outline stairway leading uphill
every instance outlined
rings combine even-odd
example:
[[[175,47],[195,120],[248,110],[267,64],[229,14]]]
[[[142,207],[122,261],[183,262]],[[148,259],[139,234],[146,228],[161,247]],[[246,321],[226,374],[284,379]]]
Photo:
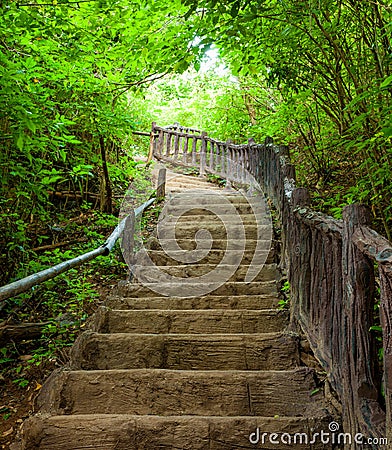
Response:
[[[219,191],[219,197],[229,203],[242,220],[246,243],[235,239],[228,251],[227,225],[233,222],[229,208],[222,208],[218,217],[202,205],[214,205],[216,188],[194,178],[179,176],[170,185],[171,197],[162,220],[161,233],[169,244],[171,234],[167,230],[175,224],[175,240],[179,246],[169,258],[158,239],[151,239],[148,256],[160,270],[150,273],[148,265],[142,265],[143,283],[122,282],[96,314],[91,329],[83,333],[74,345],[70,367],[53,373],[42,390],[37,402],[38,413],[26,421],[16,449],[68,450],[72,449],[119,450],[145,449],[224,450],[252,448],[275,449],[293,448],[300,449],[333,448],[318,442],[306,444],[305,439],[311,440],[313,433],[328,429],[330,414],[321,390],[317,391],[316,377],[313,369],[301,366],[298,336],[284,331],[288,321],[288,313],[277,309],[276,268],[272,249],[265,257],[265,264],[252,282],[246,282],[245,277],[252,263],[257,242],[268,220],[258,225],[246,198],[235,191]],[[212,241],[208,255],[194,263],[175,260],[176,253],[195,250],[195,234],[199,228],[207,230]],[[228,268],[240,259],[239,267],[220,285],[201,283],[202,277],[214,270],[225,255]],[[295,433],[301,433],[301,437],[287,444]],[[181,219],[173,219],[180,209]],[[167,274],[178,279],[167,281]],[[187,212],[181,213],[185,204]]]

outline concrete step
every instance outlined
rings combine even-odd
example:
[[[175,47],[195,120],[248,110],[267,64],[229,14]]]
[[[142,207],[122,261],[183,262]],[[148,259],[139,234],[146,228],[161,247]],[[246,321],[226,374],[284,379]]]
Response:
[[[260,295],[277,296],[277,290],[276,281],[260,282],[252,282],[248,283],[242,282],[227,282],[217,287],[217,283],[203,284],[196,282],[186,282],[187,292],[191,293],[184,296],[184,281],[176,283],[146,283],[142,285],[136,283],[128,282],[119,283],[117,287],[113,292],[116,296],[131,297],[155,297],[157,293],[169,297],[199,297],[208,294],[223,296],[246,295]]]
[[[191,310],[141,310],[111,310],[102,306],[95,314],[95,322],[93,330],[99,333],[117,333],[198,334],[210,334],[267,333],[280,331],[288,325],[288,312],[274,309],[260,310],[237,310],[223,309]]]
[[[231,202],[228,204],[224,200],[219,203],[214,200],[208,200],[197,202],[196,198],[193,202],[190,198],[189,203],[183,204],[174,204],[173,199],[164,206],[164,216],[178,216],[185,213],[189,216],[192,215],[200,216],[205,214],[207,210],[212,210],[215,215],[221,216],[230,215],[234,212],[240,215],[246,215],[253,214],[255,207],[248,203],[239,203],[235,204]],[[262,216],[257,216],[259,217],[263,220]]]
[[[181,297],[144,297],[140,298],[111,295],[107,297],[105,303],[109,308],[125,310],[133,309],[137,310],[154,309],[179,310],[189,309],[192,310],[217,309],[221,308],[238,310],[245,309],[267,309],[277,307],[279,299],[273,295],[238,295],[234,296],[228,295],[219,296],[210,294],[202,297],[183,298]]]
[[[169,188],[172,187],[183,187],[187,188],[187,191],[194,190],[196,191],[201,190],[213,188],[220,188],[217,184],[209,182],[207,180],[200,178],[189,176],[180,176],[176,175],[175,177],[167,179],[166,184]]]
[[[194,190],[190,190],[187,192],[182,192],[181,194],[171,195],[167,196],[167,201],[176,206],[182,206],[186,204],[198,206],[203,206],[213,204],[219,205],[220,204],[229,202],[235,205],[244,204],[251,204],[257,207],[264,207],[265,197],[259,194],[249,195],[232,190],[228,190],[224,188],[218,192],[214,191],[210,192],[203,191],[203,195],[201,197],[198,189]]]
[[[214,183],[209,182],[205,179],[188,176],[176,176],[172,178],[167,178],[166,183],[166,189],[170,192],[174,189],[185,189],[187,194],[207,190],[207,192],[212,189],[213,190],[223,190],[220,186]]]
[[[197,185],[195,186],[200,186],[207,189],[211,187],[217,186],[217,184],[210,182],[207,178],[203,177],[185,174],[180,174],[175,172],[167,171],[166,176],[166,186],[173,186],[179,184],[185,184],[188,186]]]
[[[326,405],[321,391],[315,393],[316,386],[313,369],[301,368],[288,371],[212,371],[178,371],[155,369],[84,371],[63,371],[53,375],[51,380],[42,388],[36,403],[42,414],[49,413],[53,415],[69,414],[125,414],[170,416],[174,415],[215,416],[263,416],[270,417],[281,416],[324,417]]]
[[[228,222],[231,223],[236,221],[240,221],[244,224],[255,225],[268,225],[272,222],[267,218],[257,218],[252,214],[244,214],[240,216],[237,214],[232,214],[228,211],[225,211],[221,214],[215,214],[205,209],[202,214],[195,214],[193,210],[187,209],[180,217],[171,215],[163,214],[162,219],[163,223],[170,223],[177,222],[183,224],[195,224],[195,221],[197,224],[214,223],[222,222],[224,223]]]
[[[206,256],[198,261],[195,261],[195,255],[191,253],[182,251],[175,250],[170,252],[170,256],[162,250],[152,250],[146,249],[148,257],[158,266],[166,265],[166,266],[179,264],[179,260],[184,263],[191,263],[196,262],[199,264],[217,264],[221,262],[224,257],[227,264],[239,264],[249,265],[252,261],[255,255],[254,249],[251,251],[247,250],[243,252],[236,250],[220,250],[214,249],[210,250]],[[263,258],[266,264],[270,264],[274,262],[275,257],[275,253],[273,249],[266,249],[257,253],[257,258]],[[137,263],[144,264],[147,260],[147,254],[139,252],[136,256]]]
[[[241,370],[285,370],[297,367],[299,363],[297,338],[282,333],[242,334],[223,335],[217,334],[196,334],[192,335],[176,334],[131,334],[127,333],[107,334],[102,334],[91,332],[84,332],[78,339],[76,344],[73,348],[71,365],[72,369],[95,370],[122,369],[167,369],[181,371]]]
[[[105,450],[156,450],[160,449],[175,450],[221,450],[261,448],[267,450],[289,449],[300,450],[324,450],[333,448],[333,444],[327,445],[316,438],[313,444],[309,443],[315,434],[329,431],[328,425],[332,419],[327,415],[321,418],[295,417],[276,417],[244,416],[230,417],[208,416],[175,416],[169,417],[145,415],[102,415],[87,414],[68,416],[32,417],[24,424],[22,440],[17,450],[80,450],[84,449]],[[289,436],[291,436],[291,444],[284,444]],[[278,432],[278,437],[271,435]]]
[[[246,204],[258,202],[263,199],[261,196],[249,197],[240,193],[237,191],[230,191],[222,188],[218,194],[215,192],[210,193],[206,192],[202,197],[198,195],[198,192],[184,192],[168,198],[168,202],[174,206],[186,204],[193,206],[197,206],[209,204],[220,204],[229,201],[234,204]]]
[[[134,270],[134,274],[140,282],[145,283],[172,281],[175,282],[186,277],[188,283],[193,277],[195,282],[201,282],[196,278],[208,276],[209,280],[223,283],[227,281],[234,282],[241,282],[245,281],[247,275],[252,276],[252,281],[259,282],[267,282],[276,280],[277,272],[275,264],[261,265],[259,267],[246,265],[240,266],[240,259],[236,265],[226,265],[222,264],[218,265],[208,264],[191,264],[168,266],[155,266],[152,271],[149,262],[144,265],[137,262]],[[169,274],[170,280],[168,278]]]
[[[212,239],[231,239],[230,236],[242,237],[242,239],[251,239],[255,240],[259,237],[262,239],[268,240],[268,236],[272,236],[272,227],[265,225],[258,226],[254,225],[233,223],[209,223],[203,223],[200,227],[196,223],[192,224],[188,223],[175,225],[173,230],[173,223],[167,224],[163,224],[158,230],[158,235],[159,239],[163,239],[172,238],[174,231],[175,233],[176,239],[194,239],[196,234],[199,230],[203,230],[203,234],[210,232]],[[204,238],[206,241],[211,237]]]
[[[255,251],[258,245],[263,251],[268,251],[270,248],[273,241],[270,238],[269,234],[257,240],[249,238],[250,239],[237,239],[228,243],[228,239],[212,239],[214,240],[203,238],[204,239],[199,238],[195,242],[195,234],[190,238],[181,238],[173,239],[165,238],[164,243],[166,247],[174,250],[177,245],[183,250],[193,250],[197,247],[199,249],[206,249],[232,251],[238,250],[243,251],[245,248],[245,252],[250,250]],[[146,243],[146,248],[153,250],[162,250],[162,246],[157,237],[150,237]]]
[[[189,190],[189,186],[182,184],[178,184],[180,185],[174,185],[171,187],[167,187],[166,190],[166,195],[168,196],[181,194]],[[212,187],[204,188],[195,186],[194,189],[200,191],[200,195],[209,194],[213,191],[219,192],[223,188],[217,187]]]

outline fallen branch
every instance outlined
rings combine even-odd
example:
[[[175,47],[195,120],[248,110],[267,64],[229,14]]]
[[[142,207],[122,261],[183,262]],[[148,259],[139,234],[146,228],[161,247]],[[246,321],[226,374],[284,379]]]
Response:
[[[48,191],[49,196],[52,196],[62,198],[87,198],[96,199],[100,197],[100,195],[96,193],[88,192],[82,193],[84,194],[77,193],[70,191]],[[120,198],[124,197],[124,195],[114,195],[113,198]]]
[[[88,240],[87,238],[83,237],[84,238],[80,238],[72,240],[60,242],[55,244],[40,246],[32,249],[32,251],[36,252],[45,251],[49,251],[54,249],[63,247],[77,243],[83,242],[87,242]]]
[[[39,338],[42,336],[43,329],[51,322],[35,323],[9,324],[3,322],[0,326],[0,343],[1,345],[11,341],[16,341],[29,340]]]
[[[66,198],[89,198],[89,197],[94,199],[99,198],[99,194],[88,192],[81,194],[70,191],[48,191],[49,196],[53,196],[61,198],[65,197]]]

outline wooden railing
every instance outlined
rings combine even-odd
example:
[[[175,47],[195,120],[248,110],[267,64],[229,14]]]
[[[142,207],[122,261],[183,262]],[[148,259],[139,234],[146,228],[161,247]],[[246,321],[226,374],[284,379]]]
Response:
[[[198,167],[201,176],[208,172],[218,175],[230,181],[245,183],[254,178],[276,207],[282,226],[282,258],[286,265],[291,289],[291,305],[292,329],[301,330],[309,340],[312,350],[326,372],[329,383],[337,395],[342,406],[343,429],[354,437],[359,432],[365,437],[386,438],[392,442],[392,244],[370,228],[370,214],[364,205],[350,205],[343,210],[343,220],[337,220],[311,210],[309,192],[305,189],[295,187],[295,169],[290,163],[288,149],[283,146],[274,145],[270,138],[262,144],[256,144],[252,139],[245,145],[234,145],[231,141],[223,142],[208,137],[206,133],[176,126],[160,127],[153,124],[151,136],[152,152],[157,159],[180,165]],[[380,371],[375,332],[371,330],[378,312],[382,327],[383,367]],[[354,443],[346,448],[365,448]]]

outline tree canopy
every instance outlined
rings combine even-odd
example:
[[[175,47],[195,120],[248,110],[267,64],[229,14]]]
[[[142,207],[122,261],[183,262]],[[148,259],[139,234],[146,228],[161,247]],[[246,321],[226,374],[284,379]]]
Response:
[[[343,169],[351,174],[347,186],[342,187],[342,202],[363,201],[373,204],[376,216],[380,219],[389,238],[390,232],[392,183],[391,176],[391,139],[392,49],[391,44],[392,6],[389,2],[379,1],[359,2],[355,0],[271,0],[267,1],[239,0],[208,0],[202,1],[184,0],[190,12],[201,14],[203,18],[203,44],[214,42],[234,73],[244,79],[245,100],[253,103],[253,130],[259,135],[270,134],[285,141],[297,144],[299,161],[308,160],[307,169],[320,184],[333,180],[335,172]]]
[[[30,245],[27,230],[32,223],[48,220],[52,200],[50,193],[57,190],[77,192],[83,196],[85,191],[94,190],[100,193],[102,211],[112,212],[111,185],[118,177],[127,179],[133,144],[130,133],[135,128],[149,128],[151,120],[137,95],[137,90],[172,71],[183,71],[198,58],[199,48],[191,46],[196,33],[196,25],[184,17],[186,8],[178,2],[166,3],[162,1],[147,2],[113,1],[100,1],[4,2],[0,5],[2,17],[0,25],[0,65],[1,85],[0,108],[1,151],[0,156],[1,184],[0,206],[3,256],[17,263]]]
[[[176,82],[177,94],[188,100],[178,107],[181,122],[201,118],[208,131],[239,140],[249,137],[261,139],[268,135],[291,146],[302,182],[312,184],[321,197],[332,191],[333,199],[328,200],[334,208],[355,201],[369,202],[386,234],[390,238],[392,184],[391,179],[391,102],[392,84],[391,61],[391,5],[381,0],[362,2],[354,0],[201,0],[178,0],[168,3],[162,0],[30,1],[1,3],[2,20],[0,24],[1,72],[0,121],[2,151],[0,157],[2,195],[0,204],[5,248],[16,252],[25,245],[25,230],[35,219],[46,220],[52,192],[58,189],[85,190],[92,188],[100,192],[102,210],[111,211],[111,183],[119,176],[119,164],[127,172],[128,156],[136,146],[129,132],[137,128],[148,129],[158,107],[151,108],[151,85],[160,79],[160,94],[154,98],[173,106],[173,77],[166,78],[168,74],[182,73],[193,66],[193,81]],[[214,44],[236,80],[220,77],[213,73],[197,75],[203,55]]]

